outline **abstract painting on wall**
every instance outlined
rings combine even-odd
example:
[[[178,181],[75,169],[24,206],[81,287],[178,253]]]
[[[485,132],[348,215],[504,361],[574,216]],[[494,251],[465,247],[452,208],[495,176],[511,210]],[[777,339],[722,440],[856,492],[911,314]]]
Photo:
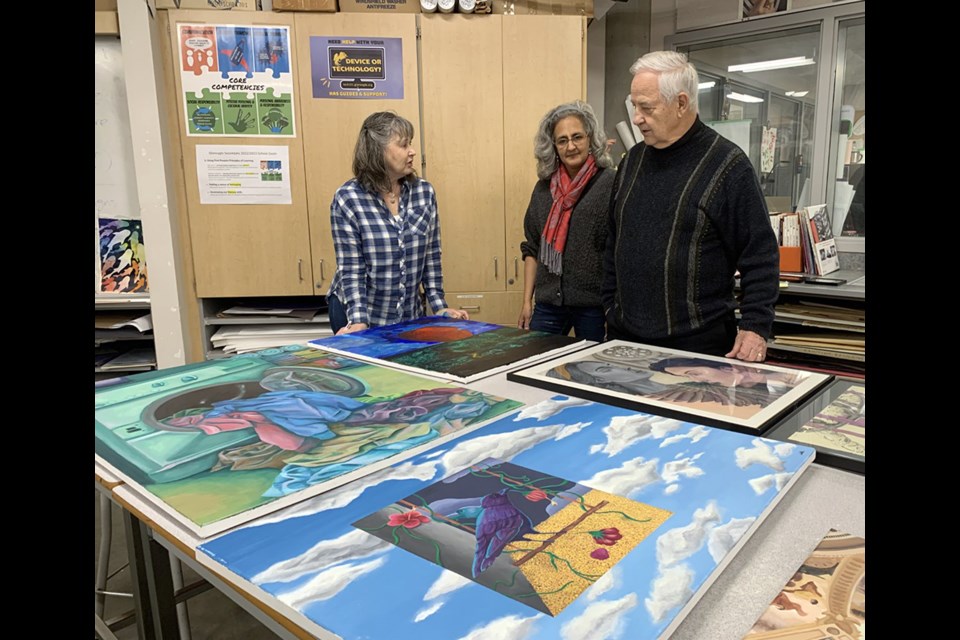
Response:
[[[774,421],[832,379],[829,375],[651,346],[616,340],[583,349],[506,375],[509,380],[560,392],[583,396],[588,399],[651,412],[680,419],[688,418],[710,425],[758,434],[771,427]]]
[[[751,629],[744,640],[805,640],[819,638],[828,638],[838,640],[862,640],[865,636],[865,539],[831,529],[771,603]]]
[[[668,638],[812,462],[814,449],[564,396],[556,396],[499,419],[467,435],[200,544],[196,559],[317,637],[386,640],[401,638],[503,638],[520,639],[625,638],[645,640]]]
[[[101,291],[112,293],[132,293],[148,291],[147,273],[141,220],[132,219],[99,218],[99,237],[101,272]]]
[[[354,526],[546,614],[556,615],[671,516],[669,512],[550,475],[491,458],[475,463],[458,473],[400,500],[357,522]]]
[[[194,534],[202,538],[353,480],[433,445],[451,440],[522,404],[516,402],[297,345],[135,375],[95,391],[96,456],[132,483],[143,488],[157,505]]]
[[[798,411],[797,416],[783,422],[767,435],[771,438],[796,442],[813,446],[818,450],[818,463],[865,474],[865,384],[846,381],[836,381],[828,390]]]
[[[560,355],[587,346],[588,342],[577,338],[468,320],[455,320],[441,316],[426,316],[418,319],[337,336],[310,341],[311,346],[336,353],[446,380],[465,383],[496,374],[510,368],[515,368]]]

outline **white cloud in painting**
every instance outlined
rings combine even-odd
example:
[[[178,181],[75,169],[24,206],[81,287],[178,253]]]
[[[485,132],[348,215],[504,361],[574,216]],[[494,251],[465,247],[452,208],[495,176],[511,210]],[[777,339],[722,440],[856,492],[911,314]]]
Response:
[[[671,436],[663,440],[660,445],[661,448],[680,441],[689,440],[693,443],[696,443],[709,435],[710,430],[703,426],[699,425],[696,425],[687,432],[687,433]]]
[[[438,457],[446,453],[447,449],[443,449],[438,451],[432,452],[423,456],[424,459],[430,459]]]
[[[432,600],[460,589],[473,583],[471,580],[452,571],[444,569],[439,577],[428,589],[423,599],[426,601]]]
[[[657,467],[659,460],[655,458],[647,461],[642,457],[638,457],[625,462],[619,467],[598,472],[591,478],[580,483],[595,489],[626,497],[630,497],[638,493],[648,486],[661,480]]]
[[[446,603],[443,601],[438,601],[420,610],[415,615],[413,622],[417,623],[422,621],[437,612]]]
[[[591,404],[589,401],[578,398],[567,397],[566,399],[557,400],[553,399],[548,399],[533,405],[525,407],[520,411],[514,419],[515,422],[530,418],[535,418],[540,421],[558,414],[566,408],[574,406],[586,406]]]
[[[778,457],[773,449],[762,439],[756,438],[752,439],[752,448],[738,447],[735,451],[735,457],[737,466],[743,469],[753,464],[759,464],[767,466],[776,471],[784,471],[784,466],[782,460]]]
[[[322,540],[300,555],[279,562],[258,573],[250,580],[256,584],[261,584],[277,582],[288,582],[309,574],[324,570],[337,564],[350,560],[359,560],[391,549],[393,545],[367,533],[359,530],[353,530],[333,540]]]
[[[680,488],[678,484],[671,484],[666,486],[664,490],[664,495],[670,495],[676,492]]]
[[[444,477],[465,468],[479,460],[490,458],[508,461],[518,454],[546,441],[553,439],[569,425],[557,424],[556,425],[531,427],[509,432],[486,435],[460,442],[441,458],[444,469]]]
[[[472,630],[459,640],[503,640],[507,638],[511,640],[525,640],[530,637],[535,630],[535,621],[543,615],[541,613],[531,617],[523,617],[512,615],[496,619]]]
[[[651,591],[649,597],[645,599],[645,606],[655,623],[662,622],[668,612],[675,608],[682,606],[693,594],[691,587],[694,577],[694,573],[688,565],[682,564],[666,569],[662,569],[651,585]]]
[[[732,518],[726,523],[715,527],[710,531],[707,546],[709,552],[714,561],[719,564],[723,558],[737,543],[755,521],[756,517],[749,517],[747,518]]]
[[[603,600],[592,603],[578,616],[562,626],[561,631],[562,640],[615,640],[622,637],[626,627],[624,618],[628,612],[637,606],[638,599],[635,593],[630,593],[617,600]]]
[[[591,425],[593,422],[579,422],[563,427],[554,439],[558,441],[577,433],[586,427]]]
[[[594,445],[590,449],[591,454],[602,452],[612,457],[639,441],[648,438],[662,438],[681,427],[682,423],[676,420],[645,414],[637,414],[626,416],[615,416],[603,430],[607,437],[607,443]]]
[[[664,463],[661,473],[664,482],[669,483],[674,483],[683,477],[690,478],[701,476],[705,474],[703,470],[695,465],[695,461],[703,454],[698,454],[690,458],[685,458]]]
[[[666,567],[680,562],[698,551],[704,544],[709,528],[716,525],[721,520],[719,511],[715,503],[711,500],[704,508],[699,508],[694,512],[692,522],[685,526],[671,529],[660,536],[657,540],[657,557],[661,567]]]
[[[768,474],[748,481],[756,494],[761,495],[771,488],[775,486],[778,491],[784,487],[789,479],[793,476],[793,472],[785,472],[774,474]]]
[[[292,518],[305,516],[331,509],[337,509],[349,504],[367,489],[387,481],[415,479],[424,481],[433,479],[436,473],[438,462],[431,462],[414,465],[408,461],[396,467],[388,467],[353,481],[340,487],[294,505],[275,514],[263,517],[249,526],[255,526],[288,520]]]
[[[779,443],[774,446],[774,450],[779,457],[785,458],[791,455],[796,447],[796,445],[789,443]]]
[[[387,561],[382,557],[372,561],[358,564],[350,563],[340,565],[319,573],[310,580],[297,588],[277,595],[282,602],[296,609],[301,610],[307,605],[313,602],[327,600],[339,594],[344,588],[353,583],[363,576],[377,570]]]
[[[620,567],[616,565],[613,568],[605,573],[590,586],[584,593],[585,596],[588,601],[594,601],[605,593],[619,587],[621,583],[622,571]]]

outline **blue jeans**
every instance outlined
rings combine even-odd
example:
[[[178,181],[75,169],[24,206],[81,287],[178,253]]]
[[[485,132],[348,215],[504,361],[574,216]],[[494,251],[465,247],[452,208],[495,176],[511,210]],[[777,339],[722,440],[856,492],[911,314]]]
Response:
[[[602,307],[585,307],[559,306],[546,303],[536,303],[530,324],[530,329],[566,336],[573,327],[577,338],[603,342],[605,335],[605,320]]]
[[[328,314],[332,331],[335,334],[342,328],[348,324],[348,320],[346,315],[345,308],[341,301],[334,295],[327,295]]]

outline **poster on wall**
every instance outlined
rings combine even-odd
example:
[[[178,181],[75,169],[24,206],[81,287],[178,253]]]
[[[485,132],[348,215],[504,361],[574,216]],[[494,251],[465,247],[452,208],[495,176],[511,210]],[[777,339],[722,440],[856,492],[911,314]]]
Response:
[[[402,38],[343,37],[310,36],[311,74],[314,98],[331,99],[404,99],[402,56]]]
[[[295,137],[293,96],[294,82],[291,71],[289,26],[252,26],[244,25],[178,24],[180,69],[187,136],[238,136]]]
[[[291,204],[289,148],[285,145],[269,146],[215,145],[196,145],[198,183],[201,204]]]

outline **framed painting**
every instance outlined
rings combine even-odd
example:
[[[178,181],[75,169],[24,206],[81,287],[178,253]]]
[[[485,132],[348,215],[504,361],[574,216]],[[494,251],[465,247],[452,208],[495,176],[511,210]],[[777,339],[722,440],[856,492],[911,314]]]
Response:
[[[95,391],[95,458],[139,490],[175,521],[202,539],[348,482],[475,429],[522,403],[312,349],[300,344],[121,378]]]
[[[590,342],[571,337],[468,320],[457,320],[440,316],[428,316],[419,319],[311,341],[310,346],[343,355],[453,382],[467,383],[515,368],[524,366],[587,346]]]
[[[610,341],[507,374],[509,380],[589,399],[681,419],[691,419],[708,425],[756,434],[764,432],[778,419],[833,379],[830,375],[650,346],[624,341]]]
[[[865,383],[846,380],[836,380],[822,393],[810,400],[770,430],[766,435],[773,439],[794,442],[815,447],[818,453],[817,463],[863,474],[865,473]]]
[[[564,396],[553,396],[453,441],[201,544],[195,553],[199,562],[295,622],[315,637],[390,640],[401,638],[624,638],[651,640],[669,637],[811,464],[815,449]]]
[[[831,529],[785,585],[747,634],[743,640],[798,640],[816,638],[842,638],[846,640],[863,640],[865,636],[865,539]]]

